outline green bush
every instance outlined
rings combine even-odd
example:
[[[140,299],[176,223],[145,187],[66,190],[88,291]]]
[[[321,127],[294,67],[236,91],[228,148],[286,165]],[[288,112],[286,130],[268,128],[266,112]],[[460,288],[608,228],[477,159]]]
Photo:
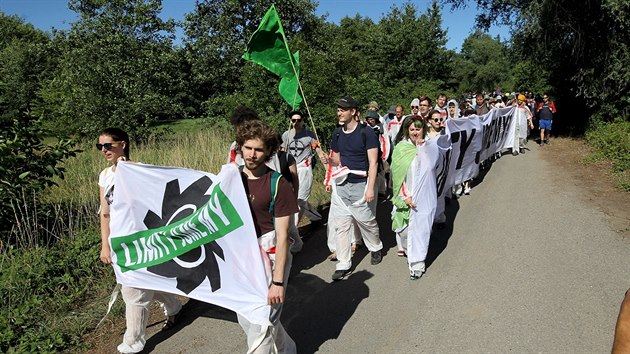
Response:
[[[101,315],[83,311],[77,311],[86,301],[92,301],[91,296],[112,286],[113,282],[113,275],[110,267],[103,267],[98,263],[100,238],[96,229],[85,231],[71,239],[63,239],[51,247],[39,247],[28,249],[7,248],[0,256],[0,301],[4,304],[0,309],[0,352],[35,352],[39,353],[54,352],[80,343],[81,336],[89,329],[93,328]],[[102,282],[109,277],[112,282]]]
[[[595,152],[597,157],[603,157],[611,160],[613,164],[613,172],[618,178],[618,187],[623,190],[630,191],[630,122],[619,118],[610,123],[600,121],[594,124],[587,132],[585,136],[586,140]]]
[[[25,199],[30,197],[33,193],[55,184],[54,177],[63,178],[65,170],[60,165],[64,160],[75,155],[79,150],[75,149],[73,141],[66,139],[57,139],[53,145],[44,144],[46,133],[41,127],[41,120],[35,120],[28,117],[0,122],[0,192],[0,204],[4,207],[0,208],[0,241],[5,241],[15,221],[15,207],[25,204]]]

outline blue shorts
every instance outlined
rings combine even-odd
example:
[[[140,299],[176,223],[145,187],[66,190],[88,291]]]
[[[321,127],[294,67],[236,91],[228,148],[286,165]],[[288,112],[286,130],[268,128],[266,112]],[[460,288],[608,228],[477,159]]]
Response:
[[[539,127],[540,129],[551,130],[552,124],[552,120],[541,119],[540,121],[539,119]]]

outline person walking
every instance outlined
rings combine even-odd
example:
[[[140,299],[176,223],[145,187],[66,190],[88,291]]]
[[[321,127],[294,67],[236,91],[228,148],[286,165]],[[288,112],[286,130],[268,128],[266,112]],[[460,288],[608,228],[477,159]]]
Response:
[[[343,126],[336,129],[333,134],[331,148],[333,153],[331,157],[321,153],[320,157],[333,166],[342,166],[346,169],[337,174],[335,180],[337,193],[343,203],[338,210],[330,211],[337,215],[336,226],[336,255],[338,260],[335,271],[331,278],[336,281],[340,280],[350,274],[352,263],[351,259],[352,227],[356,223],[359,227],[364,244],[371,253],[371,263],[375,265],[381,262],[383,245],[379,237],[379,231],[376,219],[376,187],[378,148],[378,140],[373,130],[359,123],[359,105],[355,99],[350,96],[345,96],[337,101],[337,109],[338,123]]]
[[[175,295],[151,290],[135,288],[121,285],[120,289],[125,305],[126,328],[122,342],[116,349],[121,353],[137,353],[142,351],[146,343],[146,328],[149,316],[149,306],[153,300],[159,301],[167,318],[162,329],[171,329],[175,324],[175,317],[181,309],[182,305]],[[130,157],[130,139],[126,132],[118,128],[107,128],[100,133],[96,147],[110,164],[112,165],[101,171],[98,179],[100,206],[99,213],[101,232],[101,247],[100,258],[101,262],[108,265],[112,263],[111,252],[109,241],[111,223],[121,223],[125,220],[112,220],[110,216],[110,206],[113,201],[114,193],[115,172],[119,161],[128,161]]]
[[[280,321],[292,259],[289,249],[289,231],[290,217],[299,210],[291,185],[279,173],[269,168],[266,164],[276,152],[280,144],[276,132],[261,121],[246,121],[237,127],[236,138],[244,163],[241,174],[248,199],[259,245],[264,252],[263,257],[267,258],[264,263],[271,265],[267,271],[267,281],[269,285],[268,302],[271,307],[269,319],[272,325],[267,328],[249,322],[245,317],[238,315],[238,322],[247,334],[248,353],[297,353],[296,344],[285,330]]]

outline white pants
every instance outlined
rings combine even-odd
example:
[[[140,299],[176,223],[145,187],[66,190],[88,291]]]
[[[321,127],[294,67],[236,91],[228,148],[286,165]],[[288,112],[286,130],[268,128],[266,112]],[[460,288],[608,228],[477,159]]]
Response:
[[[414,262],[408,261],[409,269],[411,274],[420,275],[425,272],[425,261],[418,261]],[[403,250],[406,252],[408,251],[408,235],[409,227],[407,227],[402,230],[396,233],[397,239],[400,239],[400,244]]]
[[[239,324],[246,333],[248,346],[248,354],[259,354],[280,353],[293,354],[298,352],[295,343],[288,334],[280,322],[283,304],[271,305],[269,321],[273,324],[264,331],[264,327],[250,322],[243,316],[237,314]],[[292,255],[288,251],[284,275],[285,294],[292,262]],[[272,266],[272,273],[275,266],[275,255],[270,255],[270,259]],[[268,281],[271,285],[271,275],[268,275]]]
[[[127,352],[138,352],[142,350],[146,342],[145,331],[147,324],[149,312],[149,306],[152,300],[158,301],[163,309],[166,316],[172,316],[178,314],[182,307],[181,302],[172,294],[149,290],[133,288],[122,285],[121,292],[126,305],[126,330],[123,338],[123,342],[119,348],[127,348]]]
[[[343,183],[337,186],[337,192],[343,203],[343,206],[335,207],[341,210],[335,210],[336,220],[336,241],[335,246],[338,262],[336,266],[336,270],[346,270],[350,269],[352,264],[351,259],[352,255],[351,246],[353,239],[353,229],[355,223],[359,228],[362,238],[367,249],[372,252],[381,250],[383,246],[379,236],[379,230],[375,215],[377,199],[376,197],[369,203],[364,202],[356,203],[362,199],[366,188],[366,182],[360,183]]]

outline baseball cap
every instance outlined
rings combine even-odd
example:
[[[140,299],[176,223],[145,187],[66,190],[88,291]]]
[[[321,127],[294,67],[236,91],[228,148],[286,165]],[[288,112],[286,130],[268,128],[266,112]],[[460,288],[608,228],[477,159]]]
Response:
[[[341,98],[337,101],[337,106],[343,108],[358,108],[359,104],[357,102],[353,97],[349,96],[345,96]]]
[[[397,113],[396,112],[396,105],[393,105],[389,107],[388,113],[393,114]]]

